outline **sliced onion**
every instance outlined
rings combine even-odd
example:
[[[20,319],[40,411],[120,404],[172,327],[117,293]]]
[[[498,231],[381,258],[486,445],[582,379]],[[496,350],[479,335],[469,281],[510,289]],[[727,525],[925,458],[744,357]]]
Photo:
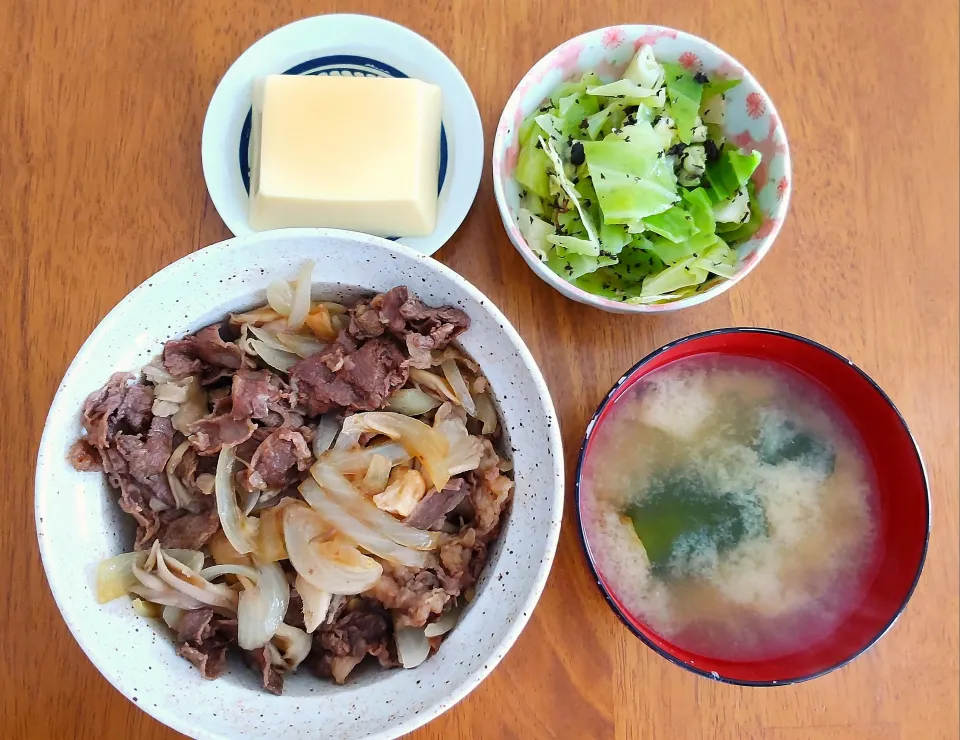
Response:
[[[405,388],[394,392],[389,398],[386,410],[410,416],[419,416],[426,413],[440,405],[441,401],[417,388]]]
[[[156,400],[173,402],[178,404],[186,402],[188,396],[187,389],[181,385],[175,382],[168,382],[156,385],[154,389],[154,397]]]
[[[161,605],[139,598],[134,598],[132,601],[133,608],[139,615],[148,618],[157,618],[161,616],[162,610]]]
[[[196,480],[196,486],[202,494],[209,495],[214,492],[215,480],[215,476],[208,473],[205,473],[198,476]]]
[[[482,422],[482,426],[481,433],[485,435],[493,434],[497,429],[499,421],[495,407],[489,393],[478,393],[474,398],[476,406],[476,418]]]
[[[449,400],[459,404],[457,395],[447,382],[439,376],[429,371],[417,368],[410,368],[410,379],[419,385],[433,391],[442,400]]]
[[[298,574],[306,581],[315,587],[333,594],[354,595],[367,590],[374,585],[382,573],[382,566],[375,560],[359,552],[356,548],[341,542],[337,543],[323,542],[324,538],[331,537],[333,533],[328,524],[315,512],[304,506],[289,506],[284,511],[284,536],[290,560]]]
[[[201,384],[199,376],[189,376],[176,382],[187,391],[187,398],[185,402],[179,404],[178,410],[172,415],[171,422],[175,429],[183,434],[189,434],[189,426],[208,414],[208,394]]]
[[[374,496],[372,500],[379,509],[404,518],[409,517],[426,494],[426,485],[420,472],[407,468],[397,468],[399,475],[391,475],[391,480],[388,486],[380,493]]]
[[[162,616],[163,620],[169,628],[176,630],[180,620],[184,613],[183,609],[173,606],[168,606],[163,607]]]
[[[290,499],[284,499],[272,507],[262,510],[259,519],[259,524],[255,541],[255,556],[260,563],[274,562],[287,559],[288,557],[283,537],[283,510]]]
[[[269,306],[264,306],[239,314],[230,314],[230,322],[237,325],[246,324],[255,325],[257,326],[283,318],[279,313]]]
[[[389,459],[379,454],[374,454],[371,458],[370,464],[363,478],[358,485],[359,488],[364,494],[371,495],[382,492],[387,485],[392,467]]]
[[[147,561],[147,552],[129,552],[99,561],[97,572],[96,587],[98,603],[107,603],[129,592],[131,588],[141,584],[134,572],[134,566],[141,566]],[[204,557],[202,553],[196,551],[175,549],[168,551],[181,561],[202,567]]]
[[[151,410],[154,416],[164,417],[165,418],[171,417],[179,408],[179,404],[175,402],[160,400],[154,400]]]
[[[237,609],[237,593],[225,585],[211,583],[197,573],[175,559],[162,553],[157,557],[157,575],[170,587],[192,598],[212,606],[233,610]]]
[[[224,446],[219,455],[216,472],[215,487],[218,513],[223,531],[230,543],[237,552],[242,555],[250,552],[254,549],[252,520],[248,520],[238,508],[233,480],[233,472],[236,456],[232,448]]]
[[[298,272],[297,279],[293,289],[293,294],[288,321],[290,328],[295,332],[299,331],[302,327],[306,318],[310,311],[310,298],[312,286],[312,274],[314,264],[312,260],[306,260]]]
[[[429,474],[434,486],[441,491],[451,476],[445,461],[449,449],[446,437],[418,419],[400,414],[387,412],[369,412],[356,414],[345,419],[341,435],[352,436],[359,433],[372,432],[385,435],[401,443],[410,454],[419,458]]]
[[[155,385],[170,382],[174,380],[173,376],[167,371],[163,363],[162,358],[158,356],[153,359],[150,363],[142,367],[141,371],[147,380]]]
[[[171,455],[166,465],[165,470],[169,485],[174,498],[179,508],[185,508],[193,501],[193,497],[175,473],[176,468],[180,463],[186,450],[190,447],[189,441],[184,440],[174,451]]]
[[[462,610],[457,606],[455,606],[442,614],[439,619],[425,626],[423,631],[425,636],[429,638],[443,635],[450,631],[457,624]]]
[[[444,462],[447,469],[451,475],[478,469],[483,453],[483,445],[480,439],[469,434],[464,420],[458,414],[450,404],[446,403],[441,406],[436,413],[434,421],[434,429],[446,439],[448,446],[448,454]],[[443,490],[438,486],[438,490]]]
[[[281,351],[286,351],[285,345],[281,343],[276,333],[269,331],[265,329],[252,326],[248,326],[249,333],[253,335],[255,339],[272,348]]]
[[[259,577],[255,585],[240,593],[237,611],[238,625],[238,643],[243,650],[251,650],[263,646],[274,636],[286,613],[289,601],[289,585],[281,567],[275,563],[263,563],[258,565]]]
[[[266,290],[266,296],[269,306],[277,313],[281,316],[286,317],[290,315],[293,296],[293,290],[288,282],[279,278],[272,281],[268,286]]]
[[[476,416],[476,407],[466,382],[461,373],[456,361],[452,359],[447,359],[441,363],[441,368],[447,381],[455,393],[457,398],[457,402],[463,407],[470,416]]]
[[[401,444],[392,442],[386,444],[351,450],[332,450],[316,457],[338,469],[345,475],[356,475],[363,474],[369,467],[370,463],[374,456],[380,456],[386,458],[392,467],[408,462],[412,457]]]
[[[236,551],[221,529],[207,542],[212,557],[215,563],[219,565],[231,564],[242,565],[252,565],[252,557],[248,554],[241,554]]]
[[[336,438],[340,428],[340,424],[335,414],[331,413],[322,414],[314,434],[312,449],[315,458],[319,458],[324,453],[328,451]]]
[[[281,344],[289,351],[294,353],[303,358],[306,358],[320,353],[326,348],[327,344],[314,338],[298,334],[278,333],[277,337]]]
[[[334,594],[330,605],[326,615],[323,621],[326,624],[331,624],[339,613],[347,599],[345,595]]]
[[[337,315],[345,314],[349,311],[343,304],[335,302],[323,301],[313,305],[312,310],[321,306],[327,310],[330,314]]]
[[[282,622],[278,627],[273,638],[273,644],[280,650],[282,663],[286,670],[295,671],[310,652],[313,642],[311,636],[305,631]]]
[[[136,587],[142,586],[153,591],[162,592],[168,590],[168,585],[158,576],[140,567],[139,563],[134,563],[133,568],[133,573],[137,580],[139,585],[134,586]],[[134,587],[128,589],[133,593]]]
[[[189,611],[205,607],[207,604],[192,598],[173,588],[153,589],[143,586],[136,586],[129,591],[154,603],[166,606],[176,607],[185,611]]]
[[[274,348],[257,339],[251,339],[248,344],[253,351],[268,365],[282,372],[287,372],[300,358],[294,354]]]
[[[259,578],[259,571],[255,568],[247,565],[233,564],[226,563],[207,567],[199,571],[200,576],[209,581],[225,575],[241,575],[247,578],[252,582],[256,583]]]
[[[422,628],[404,627],[395,630],[395,642],[399,659],[403,667],[408,669],[417,667],[428,657],[430,650],[429,642],[426,637]]]
[[[258,489],[251,491],[242,491],[242,503],[240,504],[240,508],[244,516],[249,517],[259,500],[261,493]]]
[[[365,497],[340,473],[329,465],[317,462],[311,469],[311,473],[324,494],[346,512],[355,517],[361,522],[400,545],[418,550],[431,550],[439,545],[440,538],[438,534],[414,528],[399,521],[389,514],[383,511]],[[361,540],[355,540],[362,545]]]
[[[295,585],[303,604],[303,615],[306,631],[311,634],[323,623],[333,600],[333,594],[316,587],[301,576],[297,575]]]
[[[373,554],[389,561],[416,568],[425,568],[429,562],[428,553],[401,545],[347,511],[313,480],[307,479],[300,486],[301,493],[306,501],[333,527],[341,534]],[[391,515],[382,512],[353,489],[356,495],[360,497],[368,507],[386,518]]]

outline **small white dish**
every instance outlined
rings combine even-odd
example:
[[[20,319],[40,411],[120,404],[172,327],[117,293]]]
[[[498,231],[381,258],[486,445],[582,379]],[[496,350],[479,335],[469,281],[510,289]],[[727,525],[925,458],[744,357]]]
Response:
[[[273,31],[249,47],[227,71],[211,98],[202,133],[202,165],[209,194],[225,225],[237,236],[253,233],[247,218],[249,179],[248,158],[252,80],[266,74],[349,75],[416,78],[440,86],[443,95],[440,165],[438,180],[439,199],[436,229],[429,237],[404,237],[397,240],[423,254],[431,255],[446,243],[464,220],[477,194],[483,166],[483,131],[479,112],[472,92],[458,69],[437,47],[409,29],[382,19],[365,15],[333,14],[302,19]],[[384,125],[389,127],[389,112],[359,111],[358,115],[384,115]]]
[[[131,292],[98,325],[71,363],[51,405],[39,448],[35,481],[36,527],[46,578],[65,622],[85,653],[108,681],[150,715],[187,736],[204,740],[235,740],[333,738],[341,740],[392,740],[421,726],[461,700],[489,674],[508,651],[527,622],[544,587],[558,543],[563,512],[564,479],[563,450],[556,414],[544,378],[521,338],[500,311],[473,286],[442,263],[377,237],[337,230],[282,229],[235,238],[194,252],[166,267]],[[438,653],[414,670],[364,671],[341,687],[315,678],[306,668],[286,678],[282,697],[263,692],[257,675],[233,658],[228,672],[215,681],[204,681],[193,666],[175,654],[173,638],[160,622],[139,617],[125,598],[100,607],[95,596],[96,567],[100,559],[131,550],[133,532],[103,474],[77,472],[67,460],[68,449],[81,433],[80,413],[84,399],[117,371],[136,370],[158,353],[166,340],[188,334],[230,312],[264,303],[267,284],[277,276],[292,278],[306,258],[316,261],[314,297],[349,298],[406,284],[430,305],[459,305],[473,321],[459,341],[491,382],[513,459],[516,488],[513,503],[478,584],[476,596]]]

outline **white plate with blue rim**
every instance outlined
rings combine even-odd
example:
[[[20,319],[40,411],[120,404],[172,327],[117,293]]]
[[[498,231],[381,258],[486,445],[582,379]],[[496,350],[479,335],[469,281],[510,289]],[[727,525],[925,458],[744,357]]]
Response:
[[[254,232],[248,222],[249,158],[252,83],[256,78],[267,74],[336,75],[413,78],[438,85],[442,91],[441,131],[437,223],[433,233],[425,237],[403,237],[396,240],[424,254],[433,254],[449,240],[467,215],[478,190],[483,164],[483,134],[481,120],[474,96],[459,70],[437,47],[409,29],[382,19],[364,15],[334,14],[303,19],[273,31],[249,47],[226,72],[213,95],[205,119],[202,138],[202,160],[204,175],[211,200],[228,229],[237,236]],[[373,109],[363,115],[377,115]]]

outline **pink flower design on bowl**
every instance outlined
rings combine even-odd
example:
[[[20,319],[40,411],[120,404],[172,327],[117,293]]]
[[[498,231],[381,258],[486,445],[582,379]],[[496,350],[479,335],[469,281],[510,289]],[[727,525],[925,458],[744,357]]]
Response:
[[[787,190],[789,186],[789,182],[788,178],[784,176],[780,178],[777,185],[776,192],[777,201],[781,201],[785,195]]]
[[[602,43],[606,49],[611,50],[618,48],[623,42],[625,36],[624,31],[620,28],[617,27],[606,30],[603,36]]]
[[[688,51],[681,54],[678,60],[680,65],[689,70],[699,69],[702,67],[702,63],[699,57],[692,52]]]
[[[761,94],[757,92],[753,92],[746,96],[746,108],[748,116],[753,119],[758,119],[766,112],[766,102]]]

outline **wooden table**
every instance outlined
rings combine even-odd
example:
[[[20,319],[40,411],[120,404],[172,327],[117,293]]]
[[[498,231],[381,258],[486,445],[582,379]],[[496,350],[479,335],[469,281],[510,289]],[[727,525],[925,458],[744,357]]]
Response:
[[[573,34],[615,22],[659,22],[706,36],[739,58],[765,85],[786,123],[794,158],[795,193],[790,216],[773,251],[743,285],[702,307],[658,319],[620,317],[581,308],[536,279],[510,245],[500,225],[487,169],[473,211],[452,241],[437,255],[491,297],[513,321],[544,369],[562,421],[569,476],[586,422],[606,390],[629,365],[659,345],[697,330],[733,325],[772,326],[804,334],[844,352],[885,387],[908,419],[926,457],[934,499],[935,525],[924,576],[904,616],[875,648],[843,670],[800,686],[761,690],[718,685],[682,671],[657,656],[620,625],[592,583],[569,515],[549,585],[531,622],[502,664],[470,697],[413,738],[756,738],[766,740],[958,738],[958,12],[955,0],[909,3],[844,0],[712,0],[572,2],[568,0],[426,0],[422,2],[289,0],[3,0],[0,7],[0,341],[1,460],[8,466],[0,525],[0,733],[3,738],[170,738],[176,736],[116,693],[86,659],[66,629],[45,584],[33,530],[32,468],[48,404],[68,363],[100,318],[134,286],[183,254],[230,236],[207,198],[200,163],[201,126],[209,97],[230,63],[251,43],[273,28],[304,16],[340,10],[384,15],[432,39],[458,64],[477,97],[489,146],[501,108],[518,80],[540,56]]]

